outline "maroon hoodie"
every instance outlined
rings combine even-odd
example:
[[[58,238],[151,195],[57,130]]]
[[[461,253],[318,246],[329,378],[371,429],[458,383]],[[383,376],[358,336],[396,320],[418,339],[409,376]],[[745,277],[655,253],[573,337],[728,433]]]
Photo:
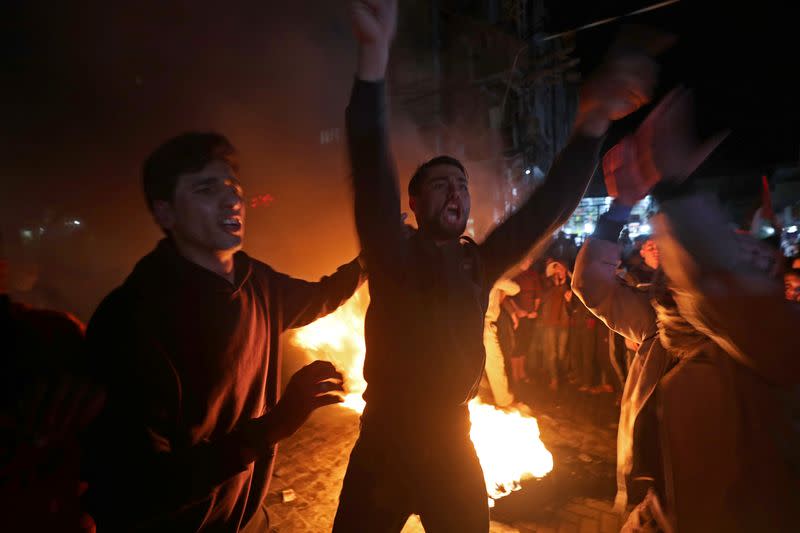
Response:
[[[235,255],[235,283],[184,259],[166,238],[138,263],[126,282],[105,298],[90,321],[87,338],[93,369],[108,387],[108,404],[86,445],[91,507],[99,530],[194,531],[237,531],[254,515],[266,493],[276,447],[264,442],[264,454],[253,463],[241,464],[239,450],[245,445],[240,425],[267,412],[278,401],[280,368],[279,341],[282,331],[307,324],[333,311],[350,297],[365,278],[357,260],[343,266],[334,274],[314,283],[291,278],[240,252]]]

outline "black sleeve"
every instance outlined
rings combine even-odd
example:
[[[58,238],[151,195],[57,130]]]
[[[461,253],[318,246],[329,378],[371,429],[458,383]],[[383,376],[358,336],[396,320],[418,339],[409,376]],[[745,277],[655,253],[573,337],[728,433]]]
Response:
[[[356,226],[367,267],[372,277],[386,273],[400,274],[404,265],[407,246],[400,210],[400,194],[398,189],[396,168],[390,153],[387,125],[387,115],[384,82],[367,82],[356,79],[346,115],[348,148],[352,170]]]
[[[176,442],[175,435],[181,400],[180,382],[162,343],[158,342],[140,328],[121,295],[112,293],[100,306],[90,322],[87,332],[87,343],[91,373],[107,388],[107,401],[105,409],[89,427],[84,440],[84,471],[90,486],[89,500],[91,506],[97,509],[98,518],[113,521],[122,518],[146,519],[166,515],[207,498],[219,484],[245,470],[250,462],[244,462],[242,450],[248,445],[244,426],[213,441],[191,446]],[[129,507],[131,501],[136,501],[137,511],[132,516]],[[265,443],[263,453],[268,456],[273,450]],[[102,490],[91,490],[95,481]]]
[[[598,218],[595,230],[592,235],[593,238],[603,240],[614,243],[618,243],[620,234],[625,224],[625,222],[616,221],[604,214]]]
[[[290,329],[304,326],[334,311],[351,297],[366,279],[366,275],[357,258],[349,263],[340,266],[334,274],[322,278],[316,282],[311,282],[297,279],[281,273],[274,273],[273,283],[277,283],[280,294],[279,298],[283,319],[283,330]]]
[[[487,283],[491,284],[516,263],[533,247],[549,237],[568,220],[580,201],[597,166],[598,152],[603,140],[575,135],[557,158],[542,185],[534,191],[524,204],[504,222],[492,231],[480,246],[482,259],[486,270]]]

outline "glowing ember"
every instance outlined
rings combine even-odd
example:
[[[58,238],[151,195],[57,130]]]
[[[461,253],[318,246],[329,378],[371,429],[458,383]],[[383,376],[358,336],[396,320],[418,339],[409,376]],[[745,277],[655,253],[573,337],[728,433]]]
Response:
[[[470,434],[483,470],[490,503],[521,488],[520,480],[532,477],[543,477],[553,469],[553,457],[540,440],[537,420],[516,410],[502,410],[474,399],[469,405],[472,426]],[[311,358],[329,360],[345,373],[347,393],[343,406],[359,413],[363,411],[365,404],[361,396],[366,387],[362,372],[365,354],[364,331],[364,314],[370,298],[365,286],[336,312],[294,332],[292,343],[305,350]]]

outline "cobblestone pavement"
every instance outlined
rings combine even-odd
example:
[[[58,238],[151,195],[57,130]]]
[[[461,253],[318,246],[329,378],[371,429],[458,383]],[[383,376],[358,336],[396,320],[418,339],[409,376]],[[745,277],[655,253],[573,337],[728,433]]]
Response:
[[[314,413],[309,421],[292,437],[283,443],[279,449],[269,494],[266,501],[271,527],[281,533],[309,532],[318,533],[330,531],[338,502],[338,498],[350,451],[358,435],[358,414],[338,406],[324,408]],[[292,490],[297,498],[293,501],[284,503],[283,491]]]
[[[556,466],[551,474],[542,480],[524,483],[522,490],[498,501],[492,513],[491,533],[610,533],[619,530],[618,516],[611,512],[614,489],[614,427],[584,422],[575,422],[559,411],[560,405],[548,405],[538,415],[543,440],[554,456]],[[316,413],[300,431],[281,445],[269,494],[265,503],[270,519],[270,533],[320,533],[330,531],[350,450],[356,440],[358,428],[358,415],[342,407],[328,407]],[[402,533],[423,532],[417,517],[411,517]],[[256,533],[252,527],[246,533]]]

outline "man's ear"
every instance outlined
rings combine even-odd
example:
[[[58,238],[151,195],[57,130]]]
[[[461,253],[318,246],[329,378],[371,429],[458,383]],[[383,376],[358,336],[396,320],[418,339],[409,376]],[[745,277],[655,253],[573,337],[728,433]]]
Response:
[[[175,211],[170,202],[163,200],[155,200],[152,205],[152,210],[154,218],[157,223],[163,230],[168,231],[174,227],[175,223]]]

